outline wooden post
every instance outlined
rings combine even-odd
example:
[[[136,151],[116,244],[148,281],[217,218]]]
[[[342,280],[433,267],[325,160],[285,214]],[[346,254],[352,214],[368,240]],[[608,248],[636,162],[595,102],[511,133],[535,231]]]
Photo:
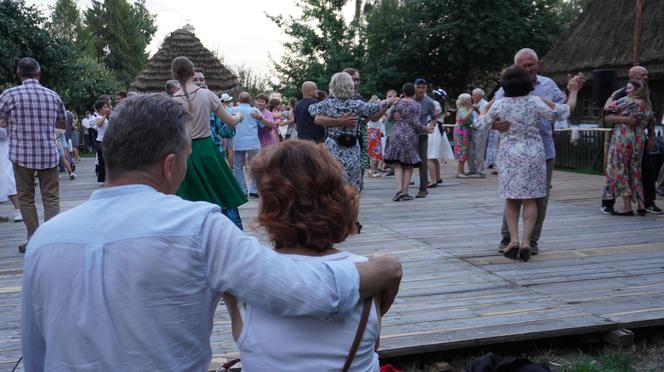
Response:
[[[635,25],[634,34],[633,57],[633,66],[639,65],[640,63],[641,36],[641,28],[642,6],[642,0],[636,0],[635,11]]]

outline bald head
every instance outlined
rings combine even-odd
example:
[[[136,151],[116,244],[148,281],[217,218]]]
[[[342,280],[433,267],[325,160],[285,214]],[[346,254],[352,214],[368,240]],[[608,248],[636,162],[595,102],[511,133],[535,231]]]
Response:
[[[514,64],[526,69],[533,83],[537,81],[537,75],[539,71],[539,62],[537,54],[533,49],[527,48],[523,48],[516,53],[514,57]]]
[[[648,79],[648,71],[645,67],[639,66],[633,66],[629,71],[629,80],[647,81]]]
[[[308,98],[316,98],[317,96],[317,87],[316,83],[309,81],[307,81],[302,84],[302,88],[301,89],[303,97]]]
[[[251,101],[251,95],[247,92],[243,92],[239,94],[238,98],[238,102],[243,103],[250,103]]]

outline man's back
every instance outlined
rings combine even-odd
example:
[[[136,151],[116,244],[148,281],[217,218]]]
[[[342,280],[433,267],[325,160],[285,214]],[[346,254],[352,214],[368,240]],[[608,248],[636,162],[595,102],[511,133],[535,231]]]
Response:
[[[202,247],[200,230],[205,218],[218,208],[212,204],[187,202],[175,196],[164,195],[147,186],[133,185],[95,191],[90,201],[51,220],[32,237],[27,254],[24,281],[24,313],[23,340],[27,370],[93,370],[207,370],[210,354],[209,337],[212,326],[212,318],[218,295],[210,290],[205,269],[205,252]],[[94,227],[73,234],[60,234],[78,224]]]
[[[251,116],[251,113],[256,113],[260,115],[260,111],[254,107],[253,107],[248,104],[241,104],[230,109],[231,114],[241,113],[243,116],[243,120],[236,125],[236,135],[233,139],[234,150],[238,151],[249,150],[256,150],[261,148],[258,136],[258,129],[260,125],[258,121]]]
[[[304,98],[297,103],[294,109],[294,117],[299,140],[302,139],[312,140],[317,143],[321,143],[324,139],[325,135],[325,129],[321,126],[314,124],[314,118],[309,113],[309,106],[318,102],[318,100],[309,98]]]
[[[10,122],[9,134],[10,138],[10,159],[23,167],[33,169],[45,169],[54,167],[58,162],[57,150],[55,144],[55,127],[56,121],[65,120],[65,113],[64,106],[57,93],[40,85],[37,80],[30,79],[24,81],[22,85],[6,90],[0,97],[0,116],[7,114]]]

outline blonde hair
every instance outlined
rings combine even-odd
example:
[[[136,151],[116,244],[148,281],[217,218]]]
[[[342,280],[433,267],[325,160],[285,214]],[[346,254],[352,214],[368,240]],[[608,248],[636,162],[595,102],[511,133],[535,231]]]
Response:
[[[376,103],[380,102],[380,98],[376,95],[374,95],[370,98],[369,102],[372,103]]]
[[[336,98],[341,100],[350,99],[355,94],[354,85],[351,75],[345,72],[340,72],[334,74],[331,79],[329,85],[329,90],[331,94]]]
[[[470,94],[466,93],[462,93],[464,94],[459,95],[457,100],[456,102],[457,108],[462,107],[465,101],[466,102],[472,102],[472,98]]]
[[[172,62],[172,77],[179,82],[182,89],[184,93],[184,97],[188,104],[188,110],[191,115],[193,111],[192,103],[189,97],[189,94],[186,89],[186,82],[194,76],[194,66],[192,62],[186,57],[181,56],[175,58]]]

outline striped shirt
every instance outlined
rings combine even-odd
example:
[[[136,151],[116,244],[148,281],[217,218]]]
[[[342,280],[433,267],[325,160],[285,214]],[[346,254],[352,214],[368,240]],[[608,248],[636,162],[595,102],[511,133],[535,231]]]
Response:
[[[0,116],[7,116],[9,120],[9,154],[10,160],[25,168],[34,169],[46,169],[54,167],[58,164],[58,154],[55,142],[55,127],[56,121],[65,120],[65,108],[58,94],[51,90],[42,86],[37,79],[25,79],[21,85],[7,90],[0,96]]]

